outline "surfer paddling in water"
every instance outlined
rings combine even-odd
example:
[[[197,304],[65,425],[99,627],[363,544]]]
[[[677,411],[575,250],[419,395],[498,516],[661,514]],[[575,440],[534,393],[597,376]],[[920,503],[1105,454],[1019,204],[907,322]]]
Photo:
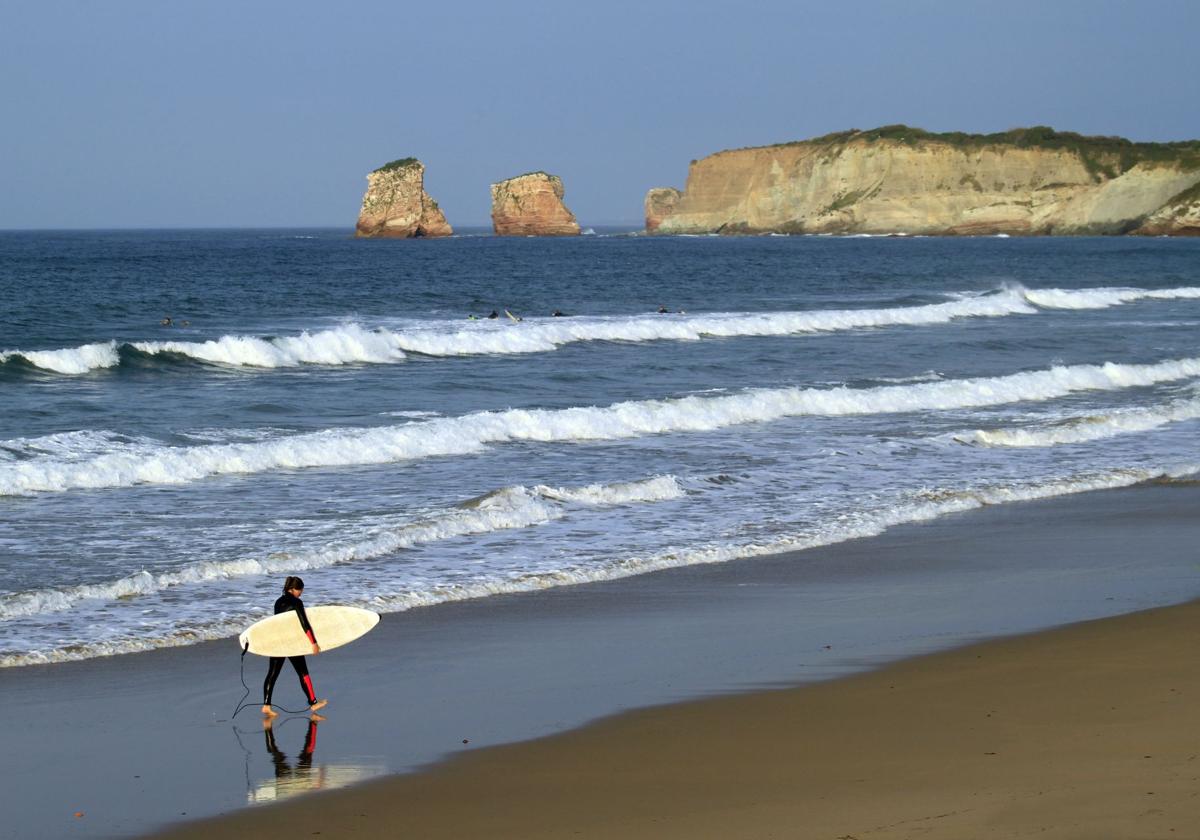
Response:
[[[296,576],[288,576],[283,586],[283,594],[274,604],[274,614],[295,611],[301,626],[312,645],[312,654],[320,653],[320,648],[306,614],[301,597],[304,587],[304,581]],[[324,707],[328,700],[317,700],[304,656],[286,657],[292,664],[300,680],[301,685],[309,704],[309,711],[316,711]],[[279,714],[272,709],[272,696],[275,683],[282,670],[285,661],[285,657],[270,657],[268,672],[264,682],[264,697],[262,711],[265,716],[273,717]]]

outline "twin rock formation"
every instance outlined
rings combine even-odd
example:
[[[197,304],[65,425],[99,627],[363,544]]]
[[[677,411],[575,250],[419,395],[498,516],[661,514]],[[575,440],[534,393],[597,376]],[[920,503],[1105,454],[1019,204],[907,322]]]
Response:
[[[453,232],[437,204],[423,189],[424,166],[413,157],[391,162],[370,173],[356,229],[356,236],[406,238],[450,236]],[[532,172],[491,185],[493,226],[495,234],[505,236],[562,236],[579,235],[580,228],[574,216],[563,204],[564,187],[560,178],[543,172]]]
[[[1138,144],[1121,138],[1085,136],[1038,127],[988,135],[936,134],[898,124],[868,131],[853,130],[799,142],[719,152],[691,163],[685,190],[655,188],[645,198],[645,231],[662,234],[747,234],[1070,235],[1200,235],[1200,141]],[[423,165],[411,158],[390,163],[371,173],[357,228],[359,236],[445,236],[453,232],[436,204],[423,190]],[[580,227],[564,203],[561,179],[536,171],[492,185],[492,220],[496,234],[518,236],[577,235]]]

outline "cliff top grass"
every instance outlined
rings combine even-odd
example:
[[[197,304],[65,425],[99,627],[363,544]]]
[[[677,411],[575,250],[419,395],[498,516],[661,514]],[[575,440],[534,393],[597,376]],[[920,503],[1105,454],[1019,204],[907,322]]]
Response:
[[[420,166],[420,161],[414,157],[408,157],[406,158],[398,159],[387,163],[373,171],[376,173],[402,169],[414,166]]]
[[[530,176],[543,176],[550,179],[553,179],[557,177],[548,173],[543,170],[536,170],[527,172],[501,180],[496,183],[506,183]]]
[[[873,142],[888,141],[914,146],[926,143],[938,143],[966,150],[992,146],[1007,146],[1026,149],[1043,149],[1073,152],[1081,158],[1090,173],[1100,181],[1101,176],[1112,178],[1143,162],[1173,163],[1187,169],[1200,169],[1200,140],[1157,143],[1137,142],[1115,136],[1087,136],[1072,132],[1061,132],[1047,126],[1035,126],[988,134],[974,134],[962,132],[935,133],[901,124],[894,124],[868,130],[851,129],[810,139],[749,148],[771,148],[802,145],[839,146],[855,141]]]

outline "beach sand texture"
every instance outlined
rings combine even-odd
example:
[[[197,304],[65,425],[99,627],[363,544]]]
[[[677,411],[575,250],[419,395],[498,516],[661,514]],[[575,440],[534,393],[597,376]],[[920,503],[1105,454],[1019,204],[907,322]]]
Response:
[[[829,682],[706,699],[628,712],[573,731],[527,742],[464,752],[419,774],[393,777],[187,825],[159,836],[174,838],[292,836],[459,838],[947,838],[1153,838],[1200,837],[1200,604],[1187,603],[931,654]],[[1183,505],[1167,520],[1141,509],[1149,551],[1184,551],[1196,521],[1178,513],[1195,507],[1196,487],[1137,489],[1050,504],[1065,514],[1107,503],[1170,498]],[[1013,551],[1036,545],[1050,557],[1067,532],[1007,528]],[[983,518],[969,515],[956,524],[958,536]],[[946,533],[925,531],[930,552]],[[1047,510],[1033,505],[1017,515],[1018,519]],[[981,529],[979,535],[994,544],[998,532]]]
[[[809,687],[706,700],[634,712],[564,735],[465,755],[420,775],[405,776],[183,828],[162,836],[171,838],[293,836],[463,838],[916,838],[1128,838],[1195,837],[1200,828],[1200,695],[1200,605],[1190,603],[910,660],[873,673]]]

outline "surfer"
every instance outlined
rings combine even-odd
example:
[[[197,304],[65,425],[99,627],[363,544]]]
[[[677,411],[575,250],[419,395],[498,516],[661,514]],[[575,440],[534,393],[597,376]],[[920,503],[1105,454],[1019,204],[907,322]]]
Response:
[[[320,653],[320,648],[306,614],[301,597],[304,587],[304,581],[296,576],[288,576],[283,586],[283,595],[275,602],[274,613],[278,614],[289,611],[295,611],[302,628],[311,643],[313,655]],[[315,712],[327,704],[327,700],[317,700],[304,656],[286,657],[292,664],[297,674],[309,705],[309,710]],[[283,667],[285,657],[270,657],[268,672],[264,682],[264,699],[262,709],[263,714],[269,717],[278,715],[272,708],[272,696],[275,683]]]

